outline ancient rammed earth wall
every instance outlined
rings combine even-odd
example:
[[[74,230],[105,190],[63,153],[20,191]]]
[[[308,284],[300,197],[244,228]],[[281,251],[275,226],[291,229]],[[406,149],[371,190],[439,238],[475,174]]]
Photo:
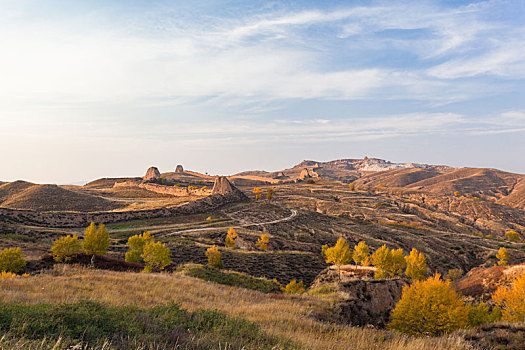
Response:
[[[169,208],[162,208],[146,210],[115,212],[95,212],[91,213],[69,212],[41,212],[30,210],[20,210],[5,208],[0,208],[0,222],[17,223],[22,223],[28,225],[33,225],[51,227],[84,227],[88,225],[92,222],[99,223],[111,223],[125,221],[146,219],[203,213],[220,207],[226,204],[240,201],[245,199],[234,193],[222,195],[218,193],[177,207]]]
[[[151,183],[142,183],[124,182],[114,183],[114,188],[131,187],[138,187],[154,192],[163,194],[167,194],[175,196],[186,196],[190,195],[203,196],[207,196],[212,194],[212,190],[207,188],[194,188],[183,187],[167,186]]]

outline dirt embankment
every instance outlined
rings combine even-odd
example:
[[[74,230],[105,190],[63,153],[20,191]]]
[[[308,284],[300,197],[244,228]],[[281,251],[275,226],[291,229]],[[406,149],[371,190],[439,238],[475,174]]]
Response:
[[[139,220],[182,215],[187,215],[200,213],[215,209],[227,204],[246,199],[241,197],[236,193],[222,195],[217,194],[204,198],[176,207],[145,210],[114,212],[95,212],[91,213],[71,212],[41,212],[30,210],[19,210],[4,208],[0,208],[0,221],[11,223],[21,223],[27,225],[33,225],[49,227],[80,227],[87,226],[90,222],[101,223],[110,223],[134,220]]]

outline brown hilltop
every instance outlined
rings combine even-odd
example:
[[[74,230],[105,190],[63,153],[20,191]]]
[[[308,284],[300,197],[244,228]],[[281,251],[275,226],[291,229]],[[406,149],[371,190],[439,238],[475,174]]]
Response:
[[[70,190],[56,185],[44,184],[35,184],[23,181],[14,181],[0,186],[0,207],[19,209],[29,209],[41,211],[79,211],[102,210],[113,210],[121,207],[124,205],[106,199],[88,194]]]

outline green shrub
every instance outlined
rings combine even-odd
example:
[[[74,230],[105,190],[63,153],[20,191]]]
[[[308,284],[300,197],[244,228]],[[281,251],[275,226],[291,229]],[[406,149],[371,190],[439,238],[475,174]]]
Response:
[[[193,277],[216,283],[260,291],[265,293],[276,292],[280,291],[280,286],[277,282],[269,280],[265,278],[260,278],[233,271],[224,271],[212,267],[194,264],[184,266],[181,270],[186,274]]]
[[[136,348],[131,345],[140,341],[149,345],[140,348],[169,348],[216,349],[219,344],[235,344],[240,348],[298,348],[295,344],[288,339],[268,336],[260,330],[258,326],[243,319],[230,317],[218,311],[199,310],[195,312],[186,311],[176,304],[165,305],[147,309],[129,306],[116,307],[88,301],[83,301],[71,304],[48,304],[26,305],[15,303],[0,303],[0,331],[31,339],[54,339],[63,338],[65,342],[73,340],[96,347],[106,340],[111,341],[112,348],[124,349]]]

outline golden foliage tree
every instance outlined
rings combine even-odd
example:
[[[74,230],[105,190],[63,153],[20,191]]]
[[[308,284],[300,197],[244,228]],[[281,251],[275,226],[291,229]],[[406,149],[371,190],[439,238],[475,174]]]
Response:
[[[6,272],[17,273],[21,271],[26,265],[26,260],[22,257],[21,248],[16,247],[14,248],[7,248],[0,252],[0,272],[2,271]]]
[[[236,241],[234,240],[238,237],[237,236],[235,229],[232,227],[230,227],[227,232],[227,234],[225,240],[225,245],[226,247],[230,247],[232,248],[236,246]]]
[[[205,254],[208,259],[208,266],[216,268],[221,269],[223,268],[222,255],[217,246],[213,245],[212,247],[208,248]]]
[[[440,275],[438,274],[423,281],[416,280],[409,286],[405,286],[400,300],[397,304],[392,312],[392,320],[388,327],[410,335],[429,335],[433,336],[451,332],[467,326],[469,319],[469,313],[468,309],[454,290],[450,285],[450,281],[444,281],[440,279]]]
[[[508,264],[509,254],[506,248],[505,247],[501,247],[496,255],[496,257],[498,260],[497,264],[500,266],[505,266]]]
[[[262,189],[260,187],[256,187],[253,190],[254,195],[255,193],[255,197],[256,201],[261,199],[262,193]]]
[[[261,251],[266,251],[269,241],[269,236],[265,233],[261,235],[257,242],[257,245]]]
[[[406,263],[406,268],[405,275],[413,280],[420,280],[424,279],[427,273],[428,273],[426,259],[422,253],[418,252],[416,248],[413,248],[410,253],[410,255],[405,257]]]
[[[56,240],[55,240],[51,249],[54,260],[58,262],[64,262],[70,261],[73,256],[80,254],[82,250],[80,242],[77,235],[69,235]]]
[[[369,252],[369,248],[366,243],[367,242],[361,241],[356,245],[355,244],[354,249],[352,254],[352,258],[356,265],[366,266],[370,265]]]
[[[270,201],[274,198],[275,192],[272,188],[268,188],[266,192],[267,192],[266,197],[267,200]]]
[[[84,236],[84,240],[82,246],[86,254],[93,255],[104,255],[107,251],[110,245],[110,237],[104,224],[99,224],[97,228],[94,222],[92,222],[89,227],[85,229]]]
[[[354,183],[350,183],[349,186],[350,191],[355,191],[355,184]]]
[[[387,271],[390,277],[398,276],[402,275],[403,272],[406,266],[406,261],[404,255],[403,249],[399,248],[400,249],[391,250],[391,258],[390,262],[387,267]]]
[[[377,269],[375,273],[375,278],[385,278],[389,275],[388,271],[390,266],[392,262],[392,254],[390,250],[384,244],[372,254],[370,258],[372,265]]]
[[[508,241],[513,242],[518,242],[520,238],[519,234],[515,231],[511,230],[505,233],[505,237],[506,237]]]
[[[154,269],[159,270],[163,270],[167,266],[171,264],[171,260],[170,257],[171,253],[168,247],[164,244],[160,242],[154,242],[152,241],[144,245],[142,256],[145,264],[144,272],[150,272]]]
[[[128,238],[127,245],[129,249],[125,256],[125,261],[129,262],[140,263],[142,258],[142,255],[144,251],[144,247],[148,244],[155,241],[153,237],[149,231],[146,231],[139,235],[135,235]]]
[[[301,294],[305,292],[305,287],[302,280],[298,283],[295,279],[291,281],[284,287],[281,287],[281,290],[286,294]]]
[[[338,240],[334,247],[323,246],[323,254],[325,258],[326,263],[332,264],[337,266],[339,281],[341,277],[340,274],[340,266],[348,263],[352,258],[352,253],[347,242],[341,237]]]
[[[525,273],[513,280],[511,287],[509,288],[502,286],[499,287],[492,296],[493,301],[501,308],[503,320],[507,321],[524,322],[525,320]]]

